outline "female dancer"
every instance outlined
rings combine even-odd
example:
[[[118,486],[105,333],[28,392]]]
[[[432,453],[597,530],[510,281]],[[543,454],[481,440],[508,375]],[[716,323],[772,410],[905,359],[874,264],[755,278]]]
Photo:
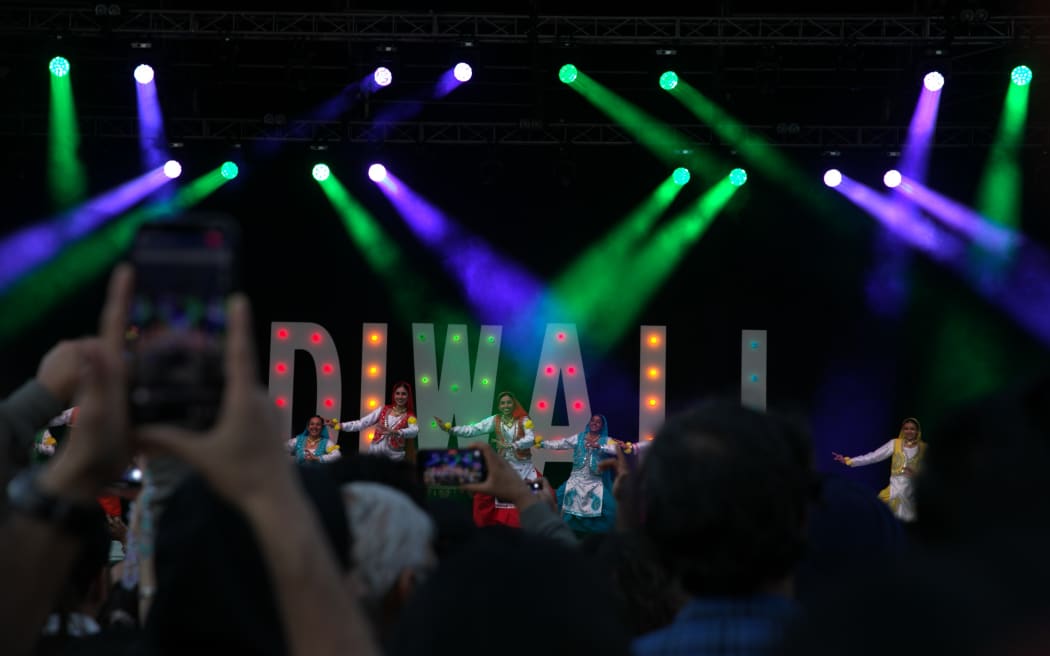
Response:
[[[879,493],[880,498],[887,503],[895,515],[903,521],[909,522],[915,520],[915,514],[912,485],[912,478],[918,473],[927,444],[921,440],[921,426],[916,418],[905,418],[897,437],[890,440],[877,450],[860,456],[849,457],[833,452],[833,459],[850,467],[863,466],[891,458],[889,485]]]
[[[473,424],[456,426],[435,416],[435,420],[447,432],[460,438],[468,438],[488,434],[490,444],[495,451],[509,462],[523,479],[530,481],[539,477],[539,473],[532,463],[530,445],[534,442],[533,423],[512,392],[501,392],[497,397],[497,414]],[[511,504],[489,495],[475,493],[473,504],[474,521],[479,526],[501,524],[516,527],[520,525],[517,509]],[[521,442],[524,446],[516,447],[515,442]]]
[[[338,444],[330,444],[324,433],[325,425],[325,420],[317,414],[310,418],[307,428],[303,432],[289,440],[286,445],[289,452],[295,459],[297,463],[323,463],[338,460],[341,456]]]
[[[603,415],[592,415],[586,429],[571,437],[545,440],[537,438],[534,443],[537,448],[573,451],[573,467],[568,479],[557,491],[558,504],[562,511],[563,519],[577,534],[608,532],[615,528],[616,504],[613,494],[613,471],[607,468],[604,472],[599,469],[600,460],[615,456],[616,452],[624,443],[609,438],[607,422]],[[520,440],[514,445],[525,446],[525,440]]]
[[[372,426],[378,426],[369,445],[369,453],[382,455],[396,461],[405,460],[407,446],[410,462],[414,461],[414,442],[407,442],[418,437],[419,427],[414,411],[410,384],[402,381],[394,384],[392,391],[392,403],[376,409],[360,419],[343,422],[333,418],[329,423],[334,429],[349,432],[357,432]]]

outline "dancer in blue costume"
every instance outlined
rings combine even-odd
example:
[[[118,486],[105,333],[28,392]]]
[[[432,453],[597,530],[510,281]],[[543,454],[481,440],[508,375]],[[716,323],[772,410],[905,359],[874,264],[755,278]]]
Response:
[[[325,419],[315,414],[309,421],[307,429],[287,442],[287,450],[299,464],[331,462],[340,458],[341,454],[337,444],[331,444],[325,434]]]
[[[609,437],[607,421],[603,415],[593,415],[586,429],[573,436],[548,440],[536,438],[534,447],[555,450],[573,450],[573,468],[568,479],[557,491],[558,504],[562,511],[564,521],[578,534],[609,532],[615,528],[616,504],[613,494],[614,473],[610,470],[600,471],[598,466],[601,461],[614,456],[623,443]],[[525,440],[518,440],[514,446],[526,446]]]

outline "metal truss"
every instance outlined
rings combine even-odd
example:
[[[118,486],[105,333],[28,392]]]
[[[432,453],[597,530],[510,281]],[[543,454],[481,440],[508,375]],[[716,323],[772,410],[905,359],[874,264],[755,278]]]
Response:
[[[895,45],[950,42],[954,45],[1000,45],[1050,41],[1050,16],[993,16],[982,22],[962,24],[936,17],[782,16],[692,17],[616,17],[489,15],[455,13],[203,11],[123,8],[119,16],[98,16],[91,9],[11,7],[0,6],[0,34],[55,34],[195,39],[307,40],[397,42],[455,42],[468,38],[488,43],[525,43],[675,45],[741,45],[763,43],[790,45]]]
[[[238,143],[269,140],[335,147],[341,143],[366,144],[431,144],[565,146],[627,146],[639,144],[637,140],[620,126],[610,123],[561,123],[545,125],[532,121],[514,123],[476,122],[407,122],[380,126],[368,121],[324,121],[290,120],[280,125],[263,119],[229,118],[173,118],[166,122],[166,131],[172,140]],[[901,150],[905,142],[908,126],[860,126],[828,125],[798,126],[797,130],[784,130],[783,125],[753,125],[746,128],[749,134],[784,148],[834,150],[878,149],[889,151]],[[133,116],[81,116],[81,135],[86,138],[109,139],[139,139],[138,119]],[[937,127],[934,148],[957,148],[988,147],[995,143],[995,129],[987,126],[946,126]],[[0,116],[0,137],[42,137],[48,135],[48,120],[42,116]],[[688,144],[730,147],[702,123],[670,125]],[[1029,125],[1025,131],[1022,147],[1050,147],[1050,125]]]

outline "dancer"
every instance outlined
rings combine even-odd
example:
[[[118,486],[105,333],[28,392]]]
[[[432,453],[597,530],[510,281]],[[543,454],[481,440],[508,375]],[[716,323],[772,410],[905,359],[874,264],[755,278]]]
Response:
[[[596,414],[591,417],[586,429],[570,437],[545,440],[538,437],[534,440],[536,448],[573,451],[573,467],[569,477],[557,491],[558,504],[565,522],[577,535],[592,533],[606,533],[615,528],[616,504],[613,494],[614,471],[608,469],[601,471],[598,464],[603,460],[615,456],[617,449],[622,448],[628,453],[634,448],[624,446],[631,443],[618,441],[609,437],[607,420],[604,416]],[[515,446],[527,446],[526,439],[515,442]]]
[[[328,422],[333,429],[349,432],[358,432],[374,425],[378,426],[370,443],[368,452],[381,455],[396,461],[405,460],[407,450],[409,463],[415,461],[414,441],[420,431],[414,411],[410,384],[403,381],[394,384],[391,395],[392,402],[374,410],[360,419],[343,422],[333,418]]]
[[[539,478],[539,473],[532,463],[530,445],[534,442],[533,423],[515,396],[509,392],[502,392],[497,397],[498,413],[474,424],[455,426],[435,416],[438,425],[451,435],[461,438],[468,438],[488,434],[491,447],[512,465],[522,479],[530,481]],[[479,526],[498,524],[516,527],[521,526],[515,505],[489,495],[475,493],[473,504],[474,521]],[[519,447],[514,445],[519,441],[525,446]]]
[[[297,463],[322,463],[331,462],[340,458],[341,454],[338,444],[330,444],[328,439],[325,435],[325,420],[317,414],[310,418],[307,428],[303,432],[289,440],[286,445],[289,452],[295,459]]]
[[[916,418],[905,418],[897,437],[890,440],[877,450],[860,456],[849,457],[833,452],[833,459],[850,467],[864,466],[891,458],[889,485],[879,493],[880,499],[887,503],[895,515],[903,521],[908,522],[915,520],[912,479],[918,473],[927,444],[921,438],[921,426]]]

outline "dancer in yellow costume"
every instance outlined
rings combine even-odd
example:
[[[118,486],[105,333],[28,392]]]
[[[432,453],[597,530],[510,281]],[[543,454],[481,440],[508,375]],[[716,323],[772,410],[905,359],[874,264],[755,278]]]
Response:
[[[888,504],[895,515],[903,521],[909,522],[915,520],[915,512],[912,485],[912,480],[919,470],[927,445],[921,438],[921,426],[916,418],[907,418],[903,422],[897,438],[892,439],[876,450],[866,454],[854,457],[849,457],[833,452],[834,459],[850,467],[862,466],[891,459],[890,484],[879,493],[879,497]]]

